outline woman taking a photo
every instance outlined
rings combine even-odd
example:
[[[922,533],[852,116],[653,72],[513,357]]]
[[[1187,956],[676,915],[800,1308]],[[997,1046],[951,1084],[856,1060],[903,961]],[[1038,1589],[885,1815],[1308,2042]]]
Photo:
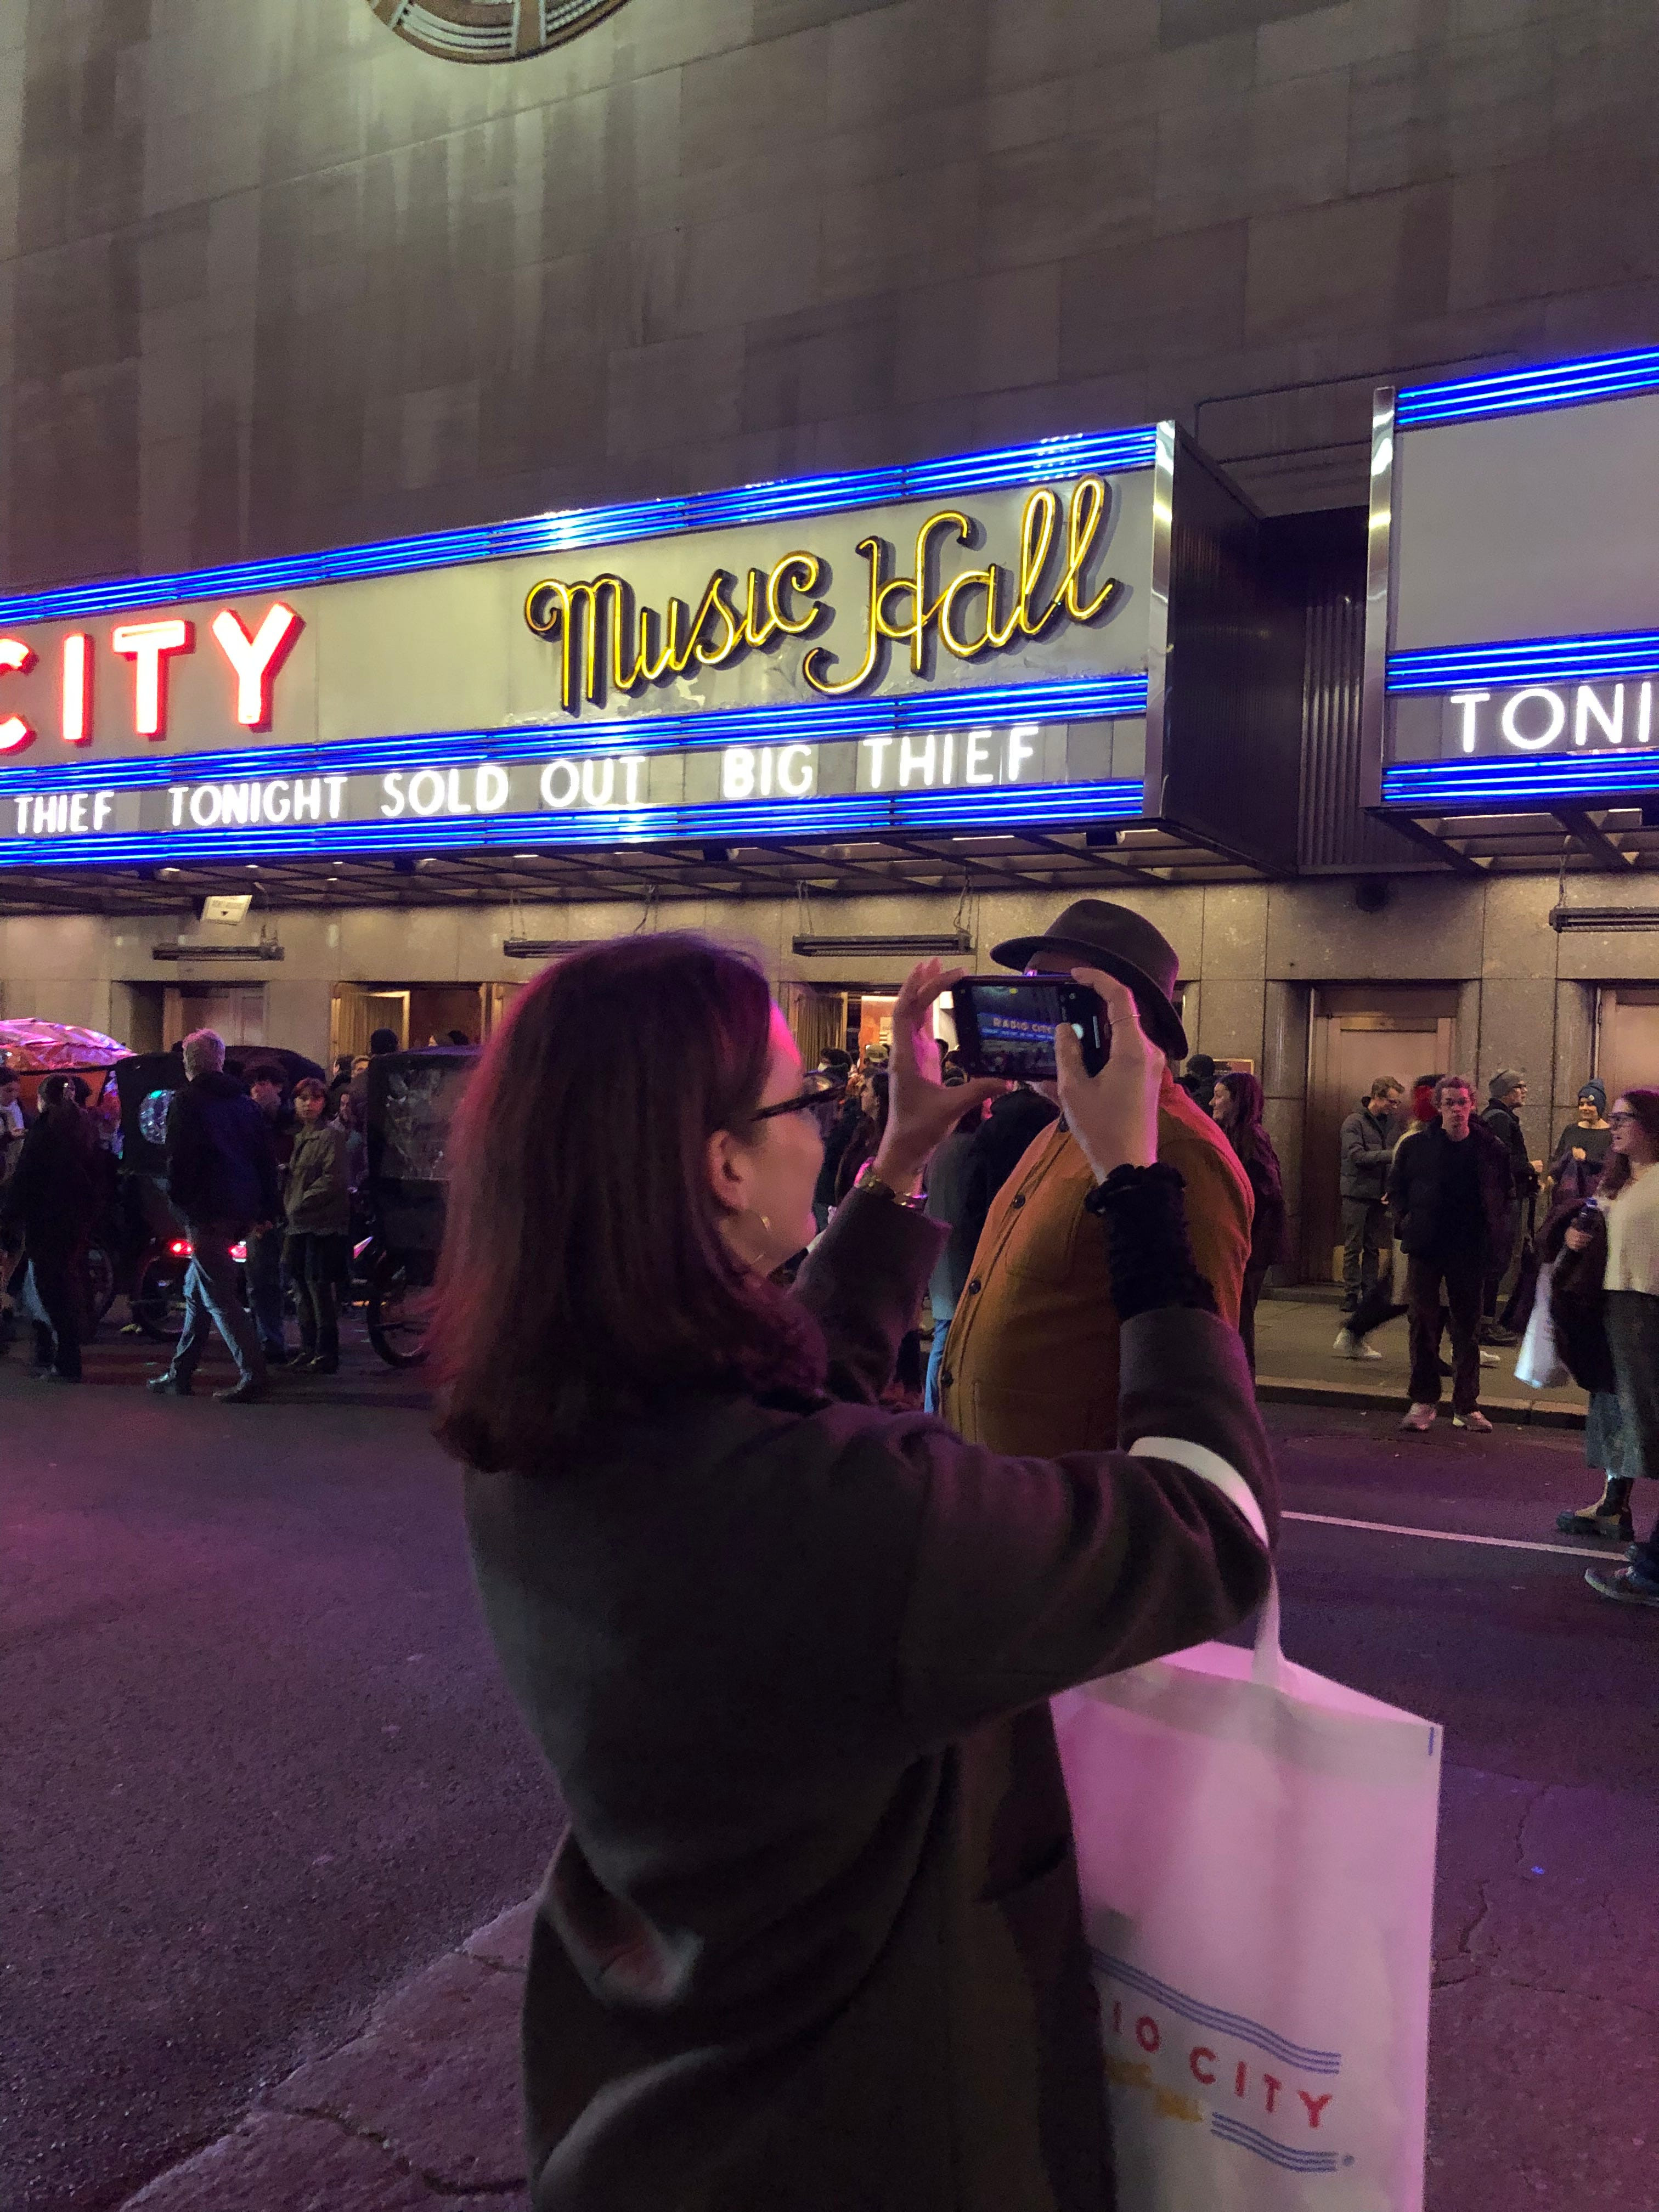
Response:
[[[523,2016],[531,2195],[540,2212],[1099,2212],[1112,2201],[1101,2049],[1049,1693],[1213,1635],[1245,1618],[1267,1589],[1273,1480],[1241,1350],[1191,1263],[1178,1176],[1153,1165],[1161,1068],[1122,985],[1088,970],[1112,1024],[1110,1060],[1091,1079],[1070,1030],[1058,1034],[1060,1099],[1091,1166],[1123,1336],[1119,1450],[1046,1462],[969,1448],[935,1419],[877,1404],[944,1236],[911,1205],[927,1158],[971,1102],[1000,1085],[940,1086],[927,1010],[955,976],[927,963],[896,1001],[889,1113],[878,1154],[786,1294],[770,1279],[811,1237],[820,1097],[754,963],[699,937],[665,935],[597,945],[541,975],[489,1045],[462,1109],[433,1343],[444,1395],[440,1435],[466,1465],[467,1519],[484,1610],[505,1671],[550,1761],[571,1815],[538,1909]]]

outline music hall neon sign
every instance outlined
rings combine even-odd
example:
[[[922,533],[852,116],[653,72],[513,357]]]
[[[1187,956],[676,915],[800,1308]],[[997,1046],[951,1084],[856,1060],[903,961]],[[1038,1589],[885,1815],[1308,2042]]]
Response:
[[[270,726],[274,677],[302,626],[301,617],[284,602],[273,602],[252,635],[232,609],[221,610],[208,629],[223,657],[234,681],[234,720],[252,732]],[[167,736],[167,669],[173,657],[193,653],[196,648],[194,624],[172,617],[115,625],[107,635],[110,653],[132,663],[132,726],[137,736],[159,741]],[[61,642],[58,738],[72,747],[88,744],[94,735],[94,653],[91,635],[76,631]],[[17,754],[33,743],[39,732],[18,714],[0,717],[0,754]],[[0,635],[0,674],[28,672],[37,657],[25,640]]]

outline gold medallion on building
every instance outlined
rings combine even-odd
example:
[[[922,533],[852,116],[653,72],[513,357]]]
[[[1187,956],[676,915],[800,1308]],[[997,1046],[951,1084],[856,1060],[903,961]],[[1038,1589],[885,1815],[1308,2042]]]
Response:
[[[374,13],[401,38],[427,52],[445,59],[478,64],[511,61],[540,53],[581,33],[622,4],[622,0],[368,0]]]

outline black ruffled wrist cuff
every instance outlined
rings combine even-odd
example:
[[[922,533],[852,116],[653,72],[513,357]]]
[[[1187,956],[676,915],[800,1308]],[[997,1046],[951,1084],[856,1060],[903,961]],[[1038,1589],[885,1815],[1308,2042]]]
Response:
[[[1172,1165],[1156,1164],[1145,1167],[1125,1165],[1116,1170],[1084,1200],[1085,1209],[1098,1215],[1105,1225],[1114,1303],[1121,1323],[1156,1308],[1176,1306],[1216,1311],[1212,1287],[1197,1268],[1188,1235],[1183,1179]]]

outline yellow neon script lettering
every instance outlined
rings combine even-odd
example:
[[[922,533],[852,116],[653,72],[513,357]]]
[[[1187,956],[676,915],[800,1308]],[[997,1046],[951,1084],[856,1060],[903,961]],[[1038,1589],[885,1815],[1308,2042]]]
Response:
[[[864,656],[857,669],[842,681],[836,682],[817,673],[816,668],[836,659],[822,647],[813,647],[803,659],[801,673],[811,688],[827,696],[844,696],[856,690],[869,679],[878,663],[883,642],[878,611],[889,580],[884,575],[887,548],[880,538],[872,536],[860,540],[856,550],[869,563],[870,581],[867,597]]]
[[[541,580],[530,590],[524,606],[526,624],[537,635],[560,641],[561,699],[566,711],[573,710],[580,696],[599,704],[608,686],[626,692],[669,674],[683,675],[695,659],[709,667],[722,665],[747,646],[765,644],[775,634],[803,635],[818,620],[820,603],[808,599],[823,570],[817,556],[796,551],[782,557],[769,571],[750,571],[746,611],[739,614],[732,595],[737,580],[726,570],[714,572],[693,615],[683,600],[670,599],[665,616],[647,606],[635,611],[631,589],[622,578],[609,574],[569,585],[557,580]]]
[[[1010,572],[994,563],[958,574],[936,592],[933,574],[939,542],[971,543],[974,526],[965,513],[945,508],[925,518],[917,528],[911,574],[889,574],[891,550],[874,535],[858,541],[868,573],[860,638],[843,653],[817,645],[805,653],[800,670],[809,688],[825,697],[846,696],[877,675],[888,642],[907,644],[912,673],[926,672],[930,632],[952,657],[963,661],[1042,634],[1058,616],[1086,623],[1112,607],[1125,586],[1109,576],[1091,597],[1084,580],[1108,512],[1109,491],[1102,477],[1079,478],[1066,506],[1064,551],[1057,578],[1044,593],[1060,520],[1060,495],[1046,486],[1031,492],[1022,513],[1018,568]],[[526,623],[539,636],[560,641],[562,705],[573,712],[580,696],[599,704],[608,687],[625,692],[699,664],[714,668],[781,635],[805,636],[824,612],[817,593],[823,562],[811,552],[792,551],[765,569],[750,568],[740,589],[734,574],[717,569],[692,613],[684,601],[671,598],[665,614],[635,605],[626,580],[610,573],[573,584],[547,579],[531,588],[525,607]],[[839,678],[830,671],[849,661],[854,648],[861,657]],[[975,594],[981,599],[976,628],[969,607]]]

